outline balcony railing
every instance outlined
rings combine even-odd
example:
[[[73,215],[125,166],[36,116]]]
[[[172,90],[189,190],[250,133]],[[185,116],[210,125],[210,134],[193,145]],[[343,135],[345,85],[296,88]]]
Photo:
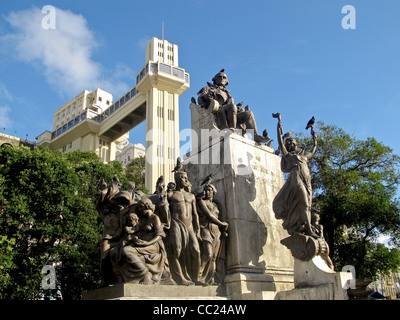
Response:
[[[185,70],[181,68],[170,65],[160,62],[149,62],[138,74],[136,78],[136,85],[140,83],[145,76],[150,72],[155,73],[159,72],[164,73],[184,79],[185,82],[188,83],[190,82],[189,74],[184,72],[186,71]]]
[[[86,119],[90,119],[96,121],[100,123],[124,105],[124,104],[135,96],[136,96],[139,91],[134,87],[126,93],[119,99],[113,104],[103,112],[101,114],[97,114],[90,110],[86,110],[74,119],[69,122],[62,127],[52,133],[51,140],[59,136],[63,133],[67,131]]]

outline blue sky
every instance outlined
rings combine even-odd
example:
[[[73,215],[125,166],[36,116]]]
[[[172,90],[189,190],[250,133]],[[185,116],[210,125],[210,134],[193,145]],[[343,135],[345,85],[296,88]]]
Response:
[[[285,130],[305,133],[305,126],[311,115],[323,122],[336,125],[360,139],[374,137],[400,154],[399,130],[400,80],[400,1],[372,0],[323,1],[209,0],[98,1],[86,0],[4,1],[0,1],[0,131],[8,134],[32,140],[41,133],[52,128],[53,112],[84,89],[91,90],[101,86],[104,75],[104,88],[118,98],[135,84],[135,76],[145,64],[145,47],[153,36],[161,38],[162,21],[165,25],[165,39],[179,46],[179,63],[191,76],[191,87],[180,98],[180,129],[190,128],[190,100],[221,68],[225,69],[230,81],[229,89],[236,102],[243,101],[255,114],[260,132],[266,127],[273,138],[275,134],[276,120],[271,117],[272,112],[282,112]],[[56,7],[56,30],[41,29],[42,9],[46,4]],[[356,29],[342,29],[342,7],[346,5],[353,5],[356,10]],[[145,127],[143,123],[131,132],[130,142],[145,142]]]

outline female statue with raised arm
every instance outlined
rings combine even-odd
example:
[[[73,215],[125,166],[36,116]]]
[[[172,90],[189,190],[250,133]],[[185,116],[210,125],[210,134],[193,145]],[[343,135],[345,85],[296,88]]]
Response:
[[[299,150],[297,146],[297,141],[291,137],[291,132],[282,136],[282,121],[279,113],[273,115],[273,117],[278,118],[277,132],[279,147],[282,155],[281,164],[281,170],[285,173],[290,173],[284,185],[275,198],[273,202],[273,209],[277,219],[284,219],[283,228],[287,230],[289,234],[300,233],[316,238],[319,238],[313,231],[311,227],[311,215],[312,193],[311,178],[308,166],[308,160],[314,156],[317,146],[317,137],[313,129],[311,131],[314,144],[311,152],[305,154],[303,150]]]

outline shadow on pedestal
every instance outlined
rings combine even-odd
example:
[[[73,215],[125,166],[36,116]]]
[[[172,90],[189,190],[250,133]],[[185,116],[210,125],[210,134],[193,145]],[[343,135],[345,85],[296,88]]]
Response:
[[[184,167],[193,186],[193,192],[201,191],[200,184],[202,180],[212,172],[214,176],[213,183],[218,191],[216,198],[220,204],[221,210],[221,218],[229,223],[225,263],[226,269],[224,283],[229,297],[233,299],[273,299],[277,291],[286,290],[293,288],[293,259],[289,251],[280,243],[281,239],[288,235],[274,215],[272,208],[272,201],[283,184],[283,175],[280,169],[280,158],[273,153],[273,149],[231,132],[221,133],[220,138],[209,141],[201,141],[198,148],[184,160]]]

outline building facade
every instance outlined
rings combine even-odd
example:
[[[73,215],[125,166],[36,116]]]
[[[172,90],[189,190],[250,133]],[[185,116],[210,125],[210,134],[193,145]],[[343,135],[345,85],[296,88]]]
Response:
[[[128,142],[130,141],[126,140],[118,144],[117,143],[116,160],[120,162],[121,162],[124,168],[134,159],[143,156],[144,158],[145,154],[145,148],[142,143],[133,144]]]
[[[137,87],[140,92],[146,96],[146,100],[149,106],[146,110],[146,186],[148,190],[153,190],[158,177],[164,175],[165,181],[174,181],[172,171],[176,164],[176,160],[179,156],[180,152],[179,147],[179,97],[190,87],[189,74],[185,70],[178,67],[178,46],[170,43],[165,40],[160,40],[156,38],[152,38],[146,49],[146,66],[142,71],[146,73],[142,80],[138,83]]]
[[[376,281],[372,282],[370,286],[374,291],[378,292],[384,296],[388,299],[395,300],[400,299],[400,270],[399,270],[395,272],[392,272],[388,275],[380,275],[378,276]]]
[[[178,66],[178,46],[167,41],[152,38],[146,49],[146,63],[136,77],[136,85],[114,102],[111,94],[103,90],[97,89],[91,92],[86,89],[54,112],[53,131],[46,131],[37,137],[38,145],[47,145],[50,149],[65,152],[78,150],[95,152],[105,163],[115,160],[117,144],[129,138],[129,131],[142,122],[146,120],[146,179],[145,183],[148,190],[152,190],[159,176],[164,175],[166,181],[173,181],[172,170],[179,155],[179,98],[190,86],[190,78],[188,73]]]
[[[59,108],[54,112],[52,132],[46,131],[36,138],[39,145],[46,145],[53,150],[58,150],[62,152],[70,152],[78,150],[95,152],[105,163],[115,160],[116,144],[129,137],[129,131],[114,141],[98,135],[98,130],[100,126],[98,120],[101,116],[112,104],[113,98],[111,94],[98,88],[92,92],[85,90]]]
[[[29,147],[30,149],[34,149],[37,145],[37,143],[29,141],[26,139],[21,139],[15,136],[8,135],[4,133],[0,133],[0,147],[4,146],[8,146],[7,145],[12,147],[23,146]]]

